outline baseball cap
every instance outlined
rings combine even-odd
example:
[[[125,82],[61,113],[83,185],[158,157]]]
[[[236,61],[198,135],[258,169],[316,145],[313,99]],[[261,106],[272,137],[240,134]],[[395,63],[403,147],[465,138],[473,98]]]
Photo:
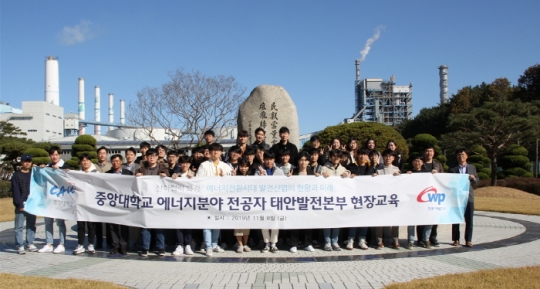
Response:
[[[27,161],[32,161],[32,156],[28,154],[25,154],[21,156],[21,160],[22,162]]]

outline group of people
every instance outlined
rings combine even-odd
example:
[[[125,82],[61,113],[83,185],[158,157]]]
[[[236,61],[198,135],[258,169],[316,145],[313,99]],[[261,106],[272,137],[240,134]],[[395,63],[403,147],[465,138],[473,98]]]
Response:
[[[215,133],[210,130],[203,133],[206,144],[191,149],[191,157],[186,150],[169,150],[162,144],[154,148],[147,142],[141,142],[139,149],[141,154],[138,158],[135,148],[126,148],[125,159],[119,153],[109,157],[106,147],[97,148],[98,163],[93,164],[89,154],[79,155],[80,170],[89,173],[104,173],[141,176],[179,177],[240,176],[314,176],[352,178],[360,176],[397,175],[405,173],[443,173],[443,165],[435,159],[435,149],[431,146],[425,147],[422,155],[413,158],[411,170],[404,170],[404,161],[395,142],[389,141],[384,151],[378,152],[375,139],[368,139],[361,148],[356,139],[350,139],[345,146],[336,137],[325,150],[318,135],[310,138],[310,148],[299,151],[296,145],[289,142],[289,129],[283,126],[279,131],[280,141],[272,146],[265,142],[265,132],[263,128],[255,129],[255,143],[248,144],[249,133],[245,130],[238,132],[237,143],[224,154],[223,146],[215,142]],[[78,245],[74,250],[73,254],[92,253],[103,248],[103,235],[105,230],[107,245],[111,254],[127,254],[128,250],[139,250],[141,256],[145,257],[154,244],[160,257],[166,254],[166,238],[174,238],[175,248],[171,255],[192,255],[202,234],[201,246],[207,256],[223,252],[225,246],[232,246],[237,253],[250,252],[252,246],[258,244],[262,253],[278,252],[278,247],[285,239],[291,253],[295,253],[301,245],[305,251],[314,251],[322,241],[321,249],[328,251],[340,251],[339,239],[343,239],[346,250],[353,250],[356,243],[358,248],[367,250],[370,236],[375,249],[382,249],[385,245],[383,237],[391,237],[390,247],[399,249],[399,227],[349,228],[343,230],[339,228],[289,230],[265,229],[252,231],[248,229],[229,230],[211,229],[196,230],[184,229],[137,228],[122,225],[77,221]],[[60,234],[58,246],[53,247],[53,218],[45,218],[46,244],[39,250],[34,243],[36,217],[24,210],[24,205],[30,193],[32,159],[31,155],[22,155],[21,160],[21,169],[12,176],[13,202],[15,206],[15,238],[19,255],[28,251],[64,253],[66,229],[64,220],[55,219]],[[408,226],[407,250],[415,247],[415,232],[417,237],[416,245],[426,248],[439,245],[437,238],[437,225]],[[466,163],[468,155],[466,149],[457,149],[456,156],[459,166],[450,169],[450,173],[468,174],[472,185],[478,181],[475,167]],[[474,193],[471,185],[465,216],[465,246],[472,247],[472,235],[474,204]],[[60,156],[60,148],[53,147],[49,150],[50,162],[44,166],[56,169],[69,169]],[[460,245],[459,223],[452,226],[452,246]],[[21,234],[26,219],[26,243]],[[85,237],[89,243],[85,249]]]

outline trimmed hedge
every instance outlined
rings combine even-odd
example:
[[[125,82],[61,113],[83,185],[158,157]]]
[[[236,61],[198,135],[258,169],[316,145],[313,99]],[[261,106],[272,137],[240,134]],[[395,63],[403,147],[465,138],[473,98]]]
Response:
[[[497,181],[497,186],[508,187],[524,191],[533,194],[540,196],[540,179],[534,178],[524,177],[526,178],[520,177],[513,177]],[[490,186],[491,180],[480,180],[478,186],[479,187],[485,187]]]
[[[89,135],[81,135],[77,137],[75,141],[75,144],[86,144],[94,147],[95,148],[97,144],[97,141],[93,136]]]
[[[12,198],[11,183],[12,182],[6,181],[0,181],[0,198]]]

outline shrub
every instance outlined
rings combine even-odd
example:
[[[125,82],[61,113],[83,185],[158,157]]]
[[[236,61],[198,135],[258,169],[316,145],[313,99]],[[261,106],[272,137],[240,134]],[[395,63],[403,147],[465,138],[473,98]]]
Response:
[[[97,142],[95,138],[93,136],[89,135],[81,135],[77,137],[75,141],[75,144],[86,144],[94,147],[95,148],[97,144]]]
[[[11,198],[12,196],[11,186],[11,182],[7,181],[0,181],[0,198]]]
[[[46,164],[50,162],[50,158],[49,157],[48,152],[41,148],[30,148],[26,150],[25,150],[23,154],[27,154],[31,155],[33,159],[32,162],[37,165]]]
[[[477,173],[480,180],[488,180],[490,179],[490,175],[487,174],[483,172],[479,172]]]
[[[497,180],[497,186],[514,188],[520,190],[540,196],[540,179],[525,177],[527,178],[519,177],[514,177],[501,180]],[[479,187],[485,187],[490,186],[490,180],[480,180],[478,186]]]
[[[81,135],[76,138],[75,142],[72,146],[72,150],[71,154],[73,158],[65,162],[73,169],[79,169],[79,162],[78,157],[85,153],[91,156],[92,162],[97,163],[97,156],[96,147],[97,141],[93,136],[89,135]]]

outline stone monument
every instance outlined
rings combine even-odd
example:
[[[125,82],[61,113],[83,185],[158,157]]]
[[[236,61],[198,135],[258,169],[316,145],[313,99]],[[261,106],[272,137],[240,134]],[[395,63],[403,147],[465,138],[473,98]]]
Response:
[[[241,104],[238,112],[237,123],[238,130],[247,130],[250,136],[249,141],[250,144],[255,141],[255,131],[258,127],[262,127],[266,132],[266,138],[265,142],[271,146],[280,142],[279,129],[284,126],[288,127],[290,131],[289,141],[297,146],[300,151],[299,136],[299,125],[296,107],[290,96],[283,87],[271,85],[261,85],[252,90],[248,98]]]

